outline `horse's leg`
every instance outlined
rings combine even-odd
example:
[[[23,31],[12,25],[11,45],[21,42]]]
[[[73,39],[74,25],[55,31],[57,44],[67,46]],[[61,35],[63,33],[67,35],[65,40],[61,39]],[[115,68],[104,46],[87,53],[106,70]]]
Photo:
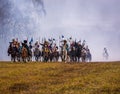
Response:
[[[59,54],[57,52],[56,60],[58,63],[59,55]]]
[[[38,61],[39,56],[37,54],[36,59],[37,63]]]
[[[73,59],[72,54],[70,57],[70,60],[72,63]]]
[[[48,62],[49,58],[50,57],[46,56],[46,62]]]
[[[50,57],[50,53],[47,53],[47,62],[49,62]]]
[[[26,59],[29,63],[30,60],[30,56],[27,56]]]
[[[53,58],[52,52],[50,55],[50,62],[52,62]]]
[[[22,60],[24,63],[24,58],[22,56]]]
[[[37,56],[35,56],[35,61],[37,61]]]
[[[25,57],[22,57],[23,62],[25,62]]]
[[[80,56],[78,56],[78,64],[80,61]]]
[[[20,62],[20,53],[18,53],[17,58],[18,62]]]
[[[18,62],[20,62],[20,57],[17,57]]]
[[[83,63],[84,61],[84,57],[82,55],[81,59]]]
[[[16,58],[15,55],[13,59],[14,61],[15,62],[16,62]]]
[[[68,55],[67,57],[67,52],[65,52],[65,63],[67,63]]]
[[[86,62],[86,54],[84,57],[84,62]]]
[[[13,58],[11,54],[11,62],[13,62]]]
[[[82,53],[81,58],[82,62],[84,62],[84,53]]]
[[[77,56],[77,61],[79,64],[79,56]]]
[[[46,62],[46,56],[44,56],[44,62]]]
[[[29,57],[25,57],[25,64],[27,62],[27,58]]]

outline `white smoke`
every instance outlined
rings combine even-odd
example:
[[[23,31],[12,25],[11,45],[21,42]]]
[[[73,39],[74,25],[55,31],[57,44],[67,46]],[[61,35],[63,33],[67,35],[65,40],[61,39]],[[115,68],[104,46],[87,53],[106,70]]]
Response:
[[[41,17],[46,15],[46,12],[44,8],[44,4],[42,0],[0,0],[0,42],[2,45],[0,47],[2,50],[0,52],[1,53],[0,60],[4,60],[8,59],[7,54],[7,50],[9,43],[13,38],[18,38],[20,42],[21,41],[25,39],[33,37],[33,35],[37,35],[37,31],[38,32],[40,31]]]
[[[45,4],[47,12],[47,16],[44,20],[42,24],[42,31],[46,32],[46,33],[49,37],[50,35],[55,37],[56,36],[62,35],[62,34],[67,37],[68,39],[71,35],[75,41],[75,37],[78,41],[80,39],[84,40],[85,39],[88,45],[91,50],[93,56],[93,60],[96,61],[102,61],[103,59],[102,52],[103,54],[103,49],[105,46],[108,50],[109,56],[109,60],[120,60],[120,55],[119,51],[120,45],[120,26],[119,28],[120,21],[120,17],[119,19],[120,14],[119,9],[120,11],[120,1],[116,0],[72,0],[50,0],[52,1],[45,0]]]

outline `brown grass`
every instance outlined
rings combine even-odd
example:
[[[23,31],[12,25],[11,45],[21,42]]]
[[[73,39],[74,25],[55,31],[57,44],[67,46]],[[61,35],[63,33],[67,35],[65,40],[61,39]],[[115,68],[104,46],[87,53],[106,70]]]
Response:
[[[119,94],[120,92],[120,62],[107,62],[109,63],[101,62],[103,63],[98,62],[90,63],[71,63],[67,64],[63,63],[42,63],[38,62],[22,63],[1,62],[0,62],[0,94]]]

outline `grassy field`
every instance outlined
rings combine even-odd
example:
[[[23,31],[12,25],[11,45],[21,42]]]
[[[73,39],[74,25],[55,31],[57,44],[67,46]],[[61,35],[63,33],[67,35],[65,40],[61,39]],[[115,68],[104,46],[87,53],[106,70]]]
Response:
[[[103,63],[105,62],[99,63],[100,62],[92,63],[78,63],[80,64],[74,63],[75,64],[71,63],[67,64],[63,63],[42,63],[38,62],[24,63],[18,63],[4,62],[0,62],[0,94],[120,94],[120,62],[115,62]]]

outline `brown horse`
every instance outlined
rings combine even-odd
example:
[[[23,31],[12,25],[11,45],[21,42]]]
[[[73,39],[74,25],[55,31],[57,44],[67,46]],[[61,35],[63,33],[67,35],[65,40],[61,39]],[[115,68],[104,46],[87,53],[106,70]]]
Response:
[[[50,53],[50,51],[48,47],[44,47],[43,52],[43,54],[44,62],[48,62]]]
[[[21,54],[23,62],[26,62],[27,60],[28,55],[28,51],[26,47],[23,46],[22,49]]]

